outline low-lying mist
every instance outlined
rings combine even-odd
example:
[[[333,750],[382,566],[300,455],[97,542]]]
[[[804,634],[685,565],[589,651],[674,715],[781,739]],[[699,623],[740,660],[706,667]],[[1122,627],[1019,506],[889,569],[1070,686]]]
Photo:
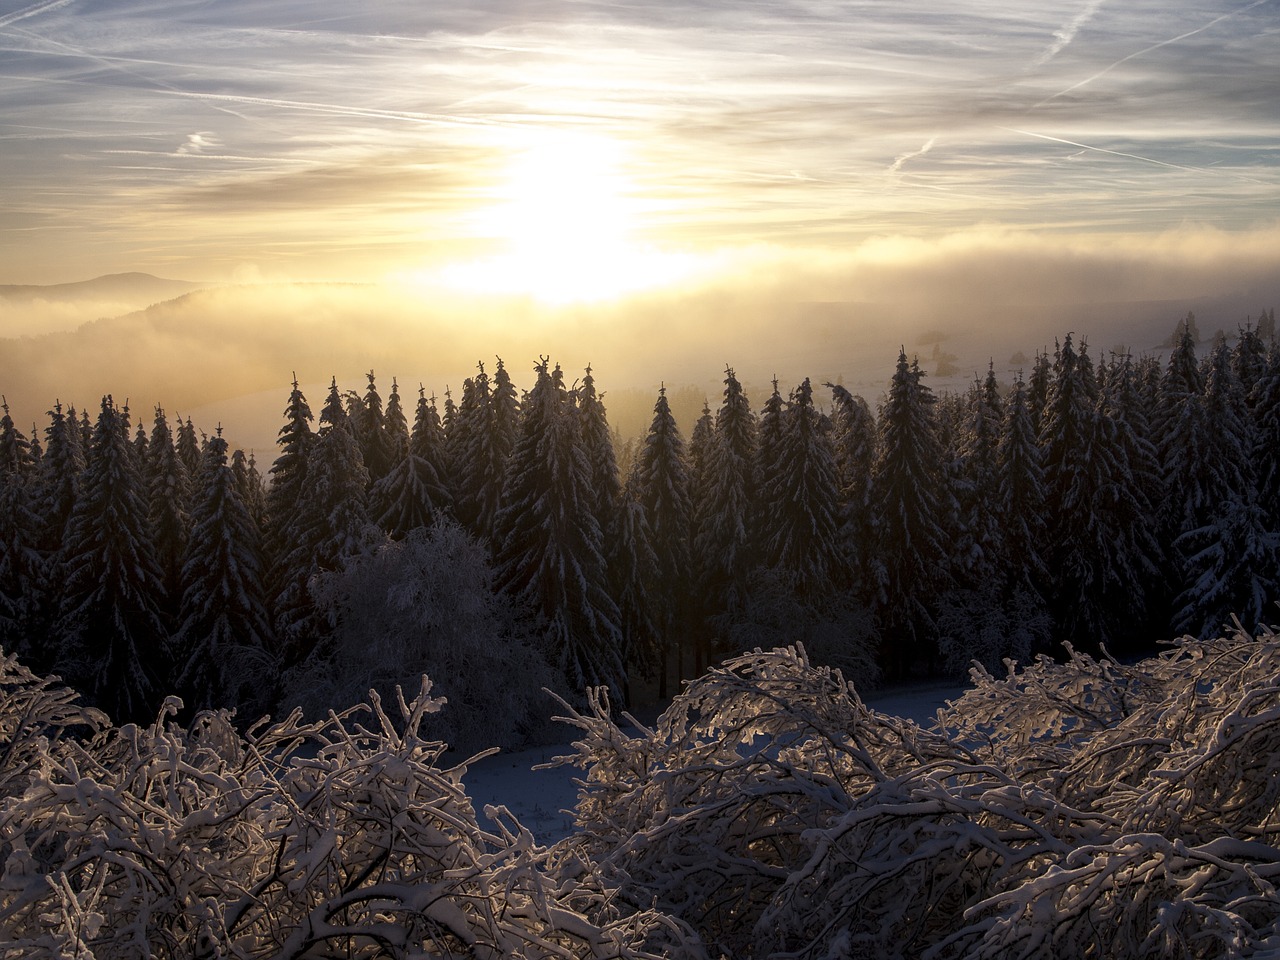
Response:
[[[396,377],[410,417],[420,384],[440,398],[451,387],[457,400],[463,379],[501,355],[518,387],[528,388],[537,357],[548,354],[573,381],[590,362],[614,425],[625,436],[643,432],[660,382],[680,393],[684,426],[707,399],[717,408],[725,365],[732,365],[758,408],[776,374],[784,393],[802,378],[839,381],[874,403],[890,377],[899,346],[918,354],[935,387],[962,386],[992,363],[1005,378],[1059,336],[1074,329],[1096,353],[1123,346],[1139,353],[1154,351],[1188,310],[1195,310],[1202,334],[1229,333],[1280,298],[1280,230],[1238,236],[1212,233],[1179,234],[1144,246],[1118,241],[1073,247],[988,230],[930,242],[897,239],[865,243],[847,256],[756,255],[752,268],[693,289],[636,296],[618,303],[550,306],[525,298],[467,295],[414,285],[317,283],[238,285],[203,289],[141,310],[42,335],[0,339],[0,386],[21,429],[43,424],[55,399],[94,412],[106,392],[131,403],[135,420],[150,421],[155,404],[193,419],[206,432],[223,422],[231,444],[270,453],[293,376],[297,375],[317,415],[331,376],[345,389],[365,390],[367,371],[375,370],[384,402]]]

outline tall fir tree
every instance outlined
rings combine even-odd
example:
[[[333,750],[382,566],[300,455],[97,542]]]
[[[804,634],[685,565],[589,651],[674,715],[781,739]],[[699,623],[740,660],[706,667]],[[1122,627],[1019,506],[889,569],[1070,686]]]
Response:
[[[1002,590],[1002,607],[1020,611],[1018,629],[1031,628],[1024,646],[1033,653],[1047,638],[1047,602],[1045,596],[1049,573],[1043,552],[1045,543],[1045,498],[1042,454],[1031,418],[1027,388],[1020,374],[1006,403],[996,457],[996,483],[994,506],[1000,521],[1000,554],[999,573]]]
[[[174,641],[178,661],[177,683],[188,706],[196,709],[249,705],[259,708],[269,706],[274,665],[268,615],[262,595],[262,569],[258,528],[242,498],[235,474],[228,462],[227,444],[219,428],[206,447],[192,500],[191,535],[182,566],[182,591],[179,622]]]
[[[394,444],[388,434],[383,402],[376,385],[375,373],[371,369],[367,375],[368,384],[357,416],[352,418],[351,426],[360,448],[362,459],[369,476],[370,485],[378,482],[392,469],[395,452]]]
[[[1174,543],[1181,559],[1182,587],[1174,618],[1174,627],[1204,637],[1219,635],[1234,615],[1250,630],[1267,621],[1272,603],[1280,598],[1280,538],[1258,499],[1257,464],[1254,459],[1257,426],[1224,338],[1220,337],[1203,364],[1204,392],[1200,400],[1204,408],[1204,420],[1213,427],[1206,435],[1202,473],[1204,507],[1199,525],[1183,532]]]
[[[478,363],[476,376],[464,380],[462,395],[448,437],[448,447],[454,470],[454,509],[458,520],[464,527],[479,538],[486,540],[491,536],[493,519],[500,495],[505,467],[505,457],[496,445],[497,435],[493,427],[494,409],[490,380],[482,362]]]
[[[252,452],[246,455],[242,449],[237,448],[232,455],[232,470],[237,486],[239,496],[261,536],[265,528],[266,510],[266,489],[262,477],[257,468],[255,457]]]
[[[642,505],[648,524],[653,552],[658,561],[653,576],[651,597],[654,623],[658,625],[659,675],[659,699],[666,697],[668,678],[672,668],[682,677],[684,655],[683,628],[690,600],[687,572],[690,566],[689,538],[691,515],[688,467],[684,442],[662,386],[654,408],[653,418],[628,483],[633,495]]]
[[[826,386],[832,391],[833,407],[833,440],[840,481],[840,542],[846,569],[853,575],[855,588],[861,590],[865,588],[865,569],[870,551],[870,532],[869,495],[872,471],[875,462],[877,434],[875,418],[864,398],[850,393],[844,386],[827,382]]]
[[[271,480],[266,497],[266,522],[264,540],[264,555],[268,571],[268,595],[276,605],[287,589],[294,596],[298,585],[291,582],[291,573],[283,565],[283,559],[291,548],[295,516],[300,507],[306,483],[307,465],[316,438],[311,426],[314,416],[294,374],[292,386],[283,415],[285,420],[277,435],[278,454],[269,472]]]
[[[144,483],[131,448],[124,412],[105,396],[94,432],[81,492],[70,520],[61,558],[65,571],[64,595],[55,631],[62,646],[60,664],[68,681],[109,712],[117,722],[152,719],[167,681],[169,660],[165,629],[156,599],[161,593],[160,573],[148,538],[143,493]]]
[[[341,571],[371,543],[371,524],[367,511],[368,476],[335,377],[320,416],[318,435],[308,456],[303,490],[289,530],[288,545],[280,564],[284,572],[284,586],[275,603],[275,631],[286,646],[286,660],[304,657],[330,632],[310,592],[310,583],[319,574]]]
[[[909,361],[903,348],[879,417],[879,455],[873,475],[870,499],[874,521],[872,570],[875,608],[885,646],[886,667],[891,675],[903,676],[913,670],[932,669],[937,657],[935,634],[935,598],[952,585],[951,556],[945,539],[948,520],[941,480],[942,450],[934,418],[934,396],[924,382],[918,363]]]
[[[201,448],[198,433],[189,415],[184,423],[181,416],[177,416],[177,425],[175,444],[178,454],[182,461],[188,477],[193,477],[198,472],[201,458]]]
[[[612,544],[617,533],[622,487],[615,456],[613,438],[602,399],[597,393],[592,368],[588,364],[582,380],[573,392],[573,399],[581,422],[582,442],[589,463],[590,473],[588,488],[593,511],[607,544]]]
[[[182,568],[190,530],[188,507],[192,497],[191,480],[187,473],[184,460],[179,456],[163,408],[156,406],[145,473],[149,495],[148,523],[164,589],[162,608],[168,616],[176,616],[182,593]]]
[[[420,388],[412,435],[399,440],[401,448],[392,471],[372,488],[370,495],[370,514],[379,527],[393,539],[401,540],[412,530],[429,526],[448,512],[451,500],[448,490],[439,473],[443,436],[436,416],[425,395],[425,390]]]
[[[1254,427],[1254,446],[1252,457],[1256,465],[1258,501],[1264,512],[1268,529],[1280,531],[1280,344],[1273,340],[1268,352],[1266,367],[1260,376],[1251,393]]]
[[[36,463],[31,453],[31,441],[13,424],[7,400],[0,398],[0,494],[0,648],[26,656],[37,651],[38,590],[43,572],[39,549],[40,521],[35,509],[35,479]]]
[[[607,685],[620,699],[625,697],[626,682],[618,608],[609,593],[601,530],[590,506],[590,465],[582,445],[580,419],[573,409],[559,368],[549,369],[549,358],[540,358],[535,385],[525,399],[521,429],[506,472],[501,506],[495,519],[497,586],[540,616],[560,666],[573,689],[595,684]]]
[[[695,529],[694,552],[699,559],[700,579],[696,586],[698,593],[706,599],[707,615],[720,636],[724,634],[724,621],[741,610],[746,601],[748,578],[755,559],[751,547],[755,502],[756,419],[746,395],[732,368],[726,367],[722,403],[716,415],[712,440],[708,454],[706,486],[698,501],[699,512]]]
[[[839,476],[832,441],[814,405],[810,380],[806,378],[791,394],[782,416],[782,428],[776,466],[759,492],[762,521],[759,560],[762,565],[784,578],[794,591],[808,599],[818,597],[845,580],[839,547]]]

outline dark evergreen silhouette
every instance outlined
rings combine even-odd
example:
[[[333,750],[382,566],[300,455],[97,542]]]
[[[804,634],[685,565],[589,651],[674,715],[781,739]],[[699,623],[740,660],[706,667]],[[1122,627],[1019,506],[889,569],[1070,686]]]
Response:
[[[240,486],[228,461],[227,444],[220,430],[207,443],[192,500],[191,533],[182,568],[182,591],[179,622],[174,641],[178,663],[176,682],[189,708],[197,709],[235,704],[252,704],[260,710],[270,705],[274,670],[269,620],[262,594],[262,571],[259,530],[241,496]]]
[[[657,561],[652,580],[651,605],[654,623],[658,626],[659,698],[665,697],[671,668],[681,677],[688,644],[682,628],[689,608],[689,591],[691,506],[685,444],[667,400],[665,388],[660,388],[649,430],[628,481],[629,492],[642,505],[648,525],[651,545]]]
[[[879,454],[873,475],[870,499],[873,521],[871,571],[873,599],[885,645],[884,658],[891,674],[900,676],[921,665],[933,665],[937,658],[935,624],[937,597],[952,585],[951,558],[946,540],[947,519],[941,472],[941,450],[934,419],[934,398],[916,362],[909,362],[903,349],[879,417]]]
[[[534,367],[538,379],[524,401],[520,432],[507,467],[500,508],[495,519],[497,586],[541,617],[549,645],[573,690],[602,683],[621,698],[626,690],[618,607],[609,594],[603,539],[590,504],[590,465],[582,444],[580,419],[571,402],[560,369],[550,370],[547,357]]]
[[[152,719],[168,686],[167,633],[156,598],[162,595],[160,573],[146,528],[146,511],[142,494],[144,482],[129,441],[126,417],[109,396],[104,397],[91,444],[81,492],[70,519],[59,562],[64,566],[64,591],[55,630],[61,648],[59,659],[69,683],[81,690],[119,722]]]

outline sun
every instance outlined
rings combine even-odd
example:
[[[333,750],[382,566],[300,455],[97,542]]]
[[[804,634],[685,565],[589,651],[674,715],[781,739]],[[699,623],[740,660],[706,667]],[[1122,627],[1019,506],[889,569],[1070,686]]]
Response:
[[[473,235],[496,242],[502,252],[482,260],[453,265],[443,272],[446,282],[475,292],[527,294],[551,302],[606,299],[672,282],[689,272],[690,257],[654,250],[636,238],[653,203],[644,199],[627,173],[627,152],[619,141],[597,135],[560,131],[539,131],[511,150],[504,177],[494,187],[489,201],[470,218]]]

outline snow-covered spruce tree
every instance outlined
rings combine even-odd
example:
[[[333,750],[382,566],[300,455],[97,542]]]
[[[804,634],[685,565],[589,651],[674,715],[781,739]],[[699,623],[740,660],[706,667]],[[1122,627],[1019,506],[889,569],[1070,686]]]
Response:
[[[588,488],[592,501],[590,507],[595,514],[606,543],[611,545],[615,542],[622,491],[622,485],[617,466],[613,443],[613,438],[602,399],[597,393],[592,368],[588,364],[582,380],[571,393],[581,421],[582,440],[590,468]]]
[[[40,642],[38,635],[38,587],[43,578],[43,566],[39,550],[40,519],[35,510],[36,464],[31,455],[30,442],[11,420],[7,401],[0,399],[3,415],[0,419],[0,647],[29,654]]]
[[[351,428],[360,449],[362,460],[368,473],[370,485],[378,482],[391,470],[395,452],[394,443],[387,430],[383,401],[377,389],[374,370],[366,374],[368,385],[361,401],[358,416],[351,418]]]
[[[447,433],[447,448],[453,469],[454,499],[454,514],[463,527],[475,535],[482,535],[477,526],[481,508],[487,459],[483,455],[483,445],[488,432],[489,404],[489,380],[483,369],[483,364],[479,362],[477,376],[464,379],[459,403]]]
[[[1255,386],[1266,370],[1268,342],[1260,336],[1256,327],[1247,321],[1239,330],[1239,334],[1231,353],[1231,363],[1234,374],[1240,383],[1247,402],[1252,406],[1251,396]]]
[[[870,500],[873,520],[871,576],[875,589],[874,604],[885,647],[886,668],[899,677],[929,664],[937,657],[934,598],[952,585],[951,559],[944,533],[947,524],[945,492],[941,483],[941,452],[933,416],[934,398],[917,363],[909,362],[903,348],[879,417],[879,455],[873,473]]]
[[[624,490],[618,503],[616,534],[609,546],[608,563],[610,587],[618,607],[621,636],[621,654],[623,662],[648,674],[654,674],[661,666],[660,646],[661,626],[655,621],[656,609],[652,596],[654,589],[653,580],[658,567],[658,559],[653,550],[647,518],[642,504],[629,492]]]
[[[1045,530],[1042,455],[1030,414],[1028,392],[1020,375],[1007,401],[997,455],[997,485],[995,496],[1001,527],[1001,552],[999,570],[1002,586],[1001,609],[1009,612],[1009,625],[1004,642],[994,653],[1026,660],[1030,654],[1047,647],[1051,630],[1046,594],[1049,572],[1043,555]],[[975,658],[992,667],[991,658],[975,654]]]
[[[691,433],[688,448],[688,462],[690,517],[688,540],[690,551],[690,579],[694,584],[707,582],[709,558],[699,553],[696,546],[700,535],[699,526],[708,511],[707,501],[712,489],[712,448],[715,442],[714,421],[708,401],[705,397],[702,410]],[[718,604],[714,598],[696,589],[689,590],[690,602],[686,618],[686,640],[693,652],[695,676],[704,671],[711,660],[711,651],[716,631],[710,622],[717,612]]]
[[[1161,393],[1153,426],[1164,486],[1159,517],[1162,541],[1170,542],[1183,532],[1203,526],[1214,504],[1205,486],[1203,471],[1204,452],[1213,428],[1206,420],[1204,405],[1200,402],[1204,389],[1204,380],[1197,360],[1193,336],[1184,323],[1176,340],[1161,381]]]
[[[1266,513],[1268,529],[1280,531],[1280,344],[1273,340],[1267,356],[1267,365],[1251,393],[1254,424],[1254,447],[1252,458],[1256,464],[1258,501]]]
[[[1102,566],[1104,559],[1098,552],[1099,539],[1112,534],[1096,510],[1096,501],[1106,474],[1105,451],[1099,451],[1094,443],[1100,438],[1097,386],[1092,364],[1086,350],[1076,351],[1071,333],[1066,336],[1056,349],[1053,378],[1039,440],[1043,453],[1046,527],[1045,556],[1054,575],[1050,602],[1059,639],[1081,645],[1096,645],[1106,639],[1108,622],[1101,595],[1109,571]]]
[[[1048,403],[1050,386],[1052,379],[1052,362],[1047,350],[1037,351],[1028,384],[1027,405],[1033,428],[1037,437],[1041,435],[1043,420]]]
[[[754,467],[756,451],[756,421],[748,399],[732,368],[726,367],[723,399],[715,419],[713,439],[708,452],[706,489],[701,492],[693,548],[702,578],[697,585],[698,592],[705,600],[711,622],[722,637],[726,629],[725,617],[733,617],[746,601],[747,580],[755,559],[750,548],[755,503]]]
[[[343,569],[350,560],[370,544],[375,533],[367,513],[365,496],[369,478],[334,378],[320,416],[320,428],[306,462],[306,471],[299,501],[287,528],[286,547],[280,563],[284,588],[277,596],[274,611],[276,636],[285,646],[285,662],[294,662],[308,653],[328,632],[328,626],[316,608],[310,585],[316,575]]]
[[[264,531],[266,515],[266,489],[262,477],[257,468],[255,457],[251,451],[246,457],[243,450],[238,448],[232,452],[232,469],[239,496],[260,535]]]
[[[341,572],[322,576],[316,592],[335,625],[333,641],[287,676],[283,701],[288,708],[300,704],[309,716],[320,717],[370,690],[392,699],[398,686],[417,681],[423,673],[442,678],[435,691],[448,702],[443,710],[427,719],[423,728],[465,754],[491,747],[514,748],[541,732],[548,706],[544,687],[562,688],[542,642],[507,596],[494,590],[494,576],[485,546],[454,521],[446,519],[408,532],[402,540],[389,542]]]
[[[48,413],[50,424],[45,429],[45,454],[38,468],[35,481],[36,491],[36,509],[41,521],[40,549],[46,557],[55,556],[60,549],[68,522],[79,494],[81,475],[85,467],[84,454],[79,441],[79,433],[74,412],[64,413],[61,403],[57,402]]]
[[[572,406],[559,368],[550,371],[547,357],[535,366],[537,381],[524,400],[520,434],[509,459],[500,508],[495,519],[497,587],[541,617],[549,648],[572,689],[603,683],[619,694],[625,687],[618,608],[609,594],[603,537],[591,507],[590,465],[582,444],[580,419]]]
[[[442,766],[446,745],[429,737],[428,724],[441,705],[424,677],[415,696],[371,697],[368,704],[304,724],[299,711],[239,736],[225,712],[200,713],[187,728],[172,722],[173,699],[150,725],[113,730],[98,713],[77,708],[69,692],[27,672],[7,658],[0,661],[0,725],[6,748],[0,756],[0,824],[5,836],[0,902],[0,953],[15,958],[237,957],[243,960],[305,960],[311,958],[455,957],[582,960],[695,960],[703,955],[687,926],[649,910],[620,914],[599,884],[554,872],[532,835],[501,809],[493,832],[481,828],[463,785],[467,763]]]
[[[984,380],[975,382],[965,396],[956,469],[957,495],[964,552],[957,559],[957,586],[940,599],[938,646],[949,673],[963,675],[974,660],[995,669],[1008,657],[1025,661],[1035,649],[1047,646],[1049,627],[1047,612],[1038,585],[1046,581],[1041,549],[1043,492],[1038,453],[1029,415],[1026,387],[1020,376],[1016,382],[1008,416],[992,366]]]
[[[149,468],[148,458],[150,443],[145,427],[142,421],[140,420],[136,429],[133,443],[133,447],[139,463],[145,471]]]
[[[262,568],[259,531],[242,499],[227,456],[227,444],[219,429],[206,445],[192,506],[191,535],[184,557],[179,625],[173,641],[178,664],[177,685],[188,708],[195,708],[247,706],[252,715],[271,706],[275,668],[269,618],[262,595]]]
[[[412,436],[399,442],[401,447],[391,472],[374,486],[370,493],[370,513],[383,532],[394,539],[403,539],[411,530],[428,526],[435,520],[447,514],[451,502],[449,494],[433,462],[438,460],[434,453],[442,442],[436,422],[434,431],[429,421],[434,414],[425,396],[425,390],[421,388]]]
[[[658,698],[665,699],[671,670],[683,678],[686,641],[684,628],[690,605],[689,583],[691,510],[688,469],[684,442],[667,400],[665,388],[661,386],[649,429],[628,481],[629,492],[643,506],[649,529],[650,541],[657,563],[651,583],[652,618],[658,627],[659,675]]]
[[[1204,524],[1180,535],[1174,543],[1181,562],[1182,590],[1175,603],[1174,627],[1204,638],[1215,635],[1234,617],[1250,632],[1274,617],[1273,603],[1280,598],[1280,531],[1269,524],[1267,513],[1259,501],[1254,461],[1249,454],[1256,449],[1255,426],[1224,341],[1220,339],[1207,359],[1203,402],[1206,419],[1213,427],[1205,453],[1214,459],[1204,472],[1213,505]]]
[[[54,630],[59,646],[59,672],[119,721],[138,720],[153,713],[169,676],[166,632],[157,602],[163,589],[146,527],[142,477],[132,451],[123,412],[108,396],[103,398],[79,498],[68,525],[60,559],[65,575],[60,611]]]
[[[781,416],[782,430],[772,473],[764,475],[765,485],[758,492],[761,516],[758,562],[771,576],[786,583],[787,589],[812,609],[814,617],[819,618],[829,595],[847,583],[838,541],[839,482],[832,442],[812,401],[812,387],[807,377],[793,392]],[[810,623],[795,623],[799,640]]]
[[[307,459],[315,439],[311,424],[314,418],[305,396],[302,392],[295,374],[286,407],[283,414],[285,422],[278,432],[277,441],[279,452],[269,471],[270,481],[266,497],[266,536],[264,544],[268,560],[273,563],[281,557],[287,547],[291,523],[301,498],[306,474]],[[272,584],[278,580],[273,573]]]
[[[199,470],[201,455],[201,446],[197,431],[190,417],[184,422],[180,415],[176,417],[177,423],[175,446],[178,453],[183,462],[188,477],[193,477]]]
[[[832,392],[833,406],[833,441],[840,482],[840,544],[846,568],[851,573],[856,591],[865,593],[865,573],[870,546],[869,492],[873,466],[875,462],[877,436],[875,419],[865,399],[850,393],[843,385],[827,383]]]
[[[177,614],[182,595],[182,569],[188,541],[190,523],[189,510],[193,500],[192,483],[182,459],[178,454],[163,408],[157,405],[148,448],[145,473],[149,495],[148,523],[164,590],[164,610],[168,618]]]
[[[500,401],[482,362],[478,363],[475,377],[466,379],[454,422],[448,436],[448,447],[452,464],[455,496],[454,511],[460,522],[474,534],[487,540],[492,537],[494,517],[498,508],[506,465],[513,439],[508,420],[513,411],[499,408]],[[502,403],[506,404],[508,394],[515,392],[507,379]]]

